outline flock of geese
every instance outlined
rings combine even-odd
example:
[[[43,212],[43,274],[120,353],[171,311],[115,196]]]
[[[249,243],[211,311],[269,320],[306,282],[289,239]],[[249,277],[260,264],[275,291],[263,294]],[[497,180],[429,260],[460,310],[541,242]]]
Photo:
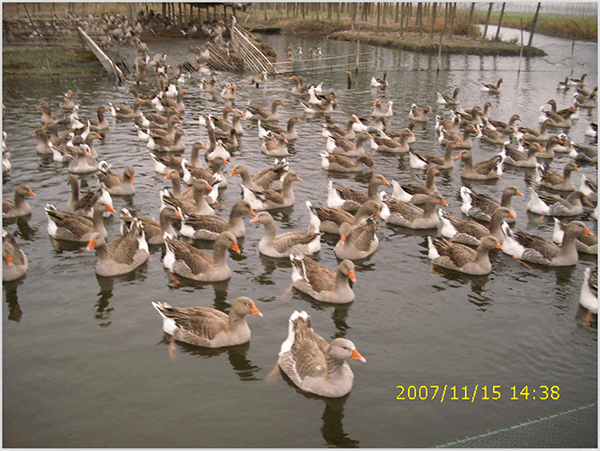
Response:
[[[302,126],[301,111],[295,111],[284,127],[278,125],[285,102],[276,98],[267,106],[247,104],[244,111],[233,108],[238,87],[228,83],[219,90],[216,75],[199,83],[198,92],[214,92],[223,102],[222,115],[199,115],[198,126],[207,132],[208,144],[196,140],[186,158],[182,123],[188,75],[180,70],[175,75],[162,54],[148,61],[148,84],[159,88],[144,96],[140,85],[130,87],[131,105],[97,105],[95,118],[78,116],[79,104],[69,90],[55,113],[48,102],[39,103],[41,127],[32,134],[38,139],[37,153],[63,163],[71,193],[64,210],[46,204],[49,235],[57,242],[77,243],[97,252],[96,274],[107,277],[130,273],[148,261],[152,245],[165,251],[162,263],[177,284],[182,279],[212,283],[229,279],[228,251],[240,253],[238,242],[246,233],[246,219],[265,228],[257,252],[273,258],[289,259],[292,265],[292,287],[323,303],[342,304],[354,301],[355,262],[366,260],[378,250],[378,221],[414,230],[433,230],[428,237],[430,266],[472,275],[487,275],[493,270],[488,254],[497,248],[528,266],[576,266],[579,252],[597,255],[597,238],[578,217],[587,208],[594,208],[592,215],[597,220],[597,182],[583,178],[577,187],[572,177],[579,164],[597,164],[597,150],[572,142],[566,133],[582,108],[594,108],[598,90],[584,91],[584,80],[566,79],[557,89],[575,89],[573,105],[558,111],[554,99],[547,102],[551,109],[542,108],[539,126],[531,128],[516,124],[524,120],[516,113],[506,123],[491,117],[492,101],[467,109],[461,107],[459,86],[449,96],[436,92],[439,109],[449,113],[431,118],[433,107],[411,104],[405,129],[389,130],[387,120],[394,115],[393,103],[376,100],[368,117],[351,114],[346,124],[334,125],[329,118],[338,101],[335,92],[322,93],[322,84],[305,84],[302,75],[291,76],[291,91],[308,117],[323,117],[321,168],[327,172],[350,173],[371,172],[367,192],[328,180],[326,206],[304,202],[310,218],[306,229],[279,233],[272,212],[296,205],[293,184],[302,181],[301,175],[290,169],[288,143],[299,138],[295,127]],[[295,310],[289,318],[288,335],[279,352],[278,366],[301,390],[327,397],[341,397],[351,391],[354,376],[346,359],[367,362],[350,340],[339,338],[328,343],[313,330],[311,317]],[[159,220],[134,216],[125,207],[120,211],[121,237],[109,237],[103,218],[115,212],[112,196],[135,196],[135,171],[131,165],[115,170],[97,154],[93,140],[110,138],[111,119],[120,122],[131,121],[140,142],[146,145],[156,171],[173,185],[156,193],[160,201]],[[206,307],[173,307],[164,302],[151,302],[163,320],[163,331],[172,336],[171,351],[176,340],[212,348],[248,343],[251,334],[246,315],[263,316],[251,298],[241,296],[232,304],[228,314]],[[462,161],[461,177],[465,180],[495,180],[502,176],[504,164],[519,168],[535,168],[537,178],[526,207],[533,213],[556,218],[553,238],[530,234],[515,226],[517,219],[511,198],[525,195],[515,185],[506,186],[500,200],[464,185],[460,190],[463,217],[453,216],[439,206],[449,206],[434,184],[437,175],[452,171],[456,160]],[[377,173],[372,155],[378,152],[408,158],[411,167],[425,173],[425,185],[396,183]],[[3,230],[3,282],[16,280],[27,274],[28,262],[12,233]],[[275,161],[253,175],[243,163],[239,150],[241,134],[258,131],[261,152]],[[33,212],[26,199],[35,195],[27,184],[18,185],[12,198],[3,198],[3,219],[27,218]],[[241,177],[242,195],[231,207],[228,219],[217,215],[219,193],[235,175]],[[421,155],[411,149],[417,130],[434,121],[440,151]],[[580,303],[592,313],[598,313],[597,274],[586,268]],[[333,269],[310,258],[321,249],[321,238],[325,233],[340,237],[333,250],[340,263]],[[484,161],[471,151],[477,138],[499,147],[500,153]],[[81,195],[77,175],[96,173],[99,185]],[[266,73],[249,79],[249,89],[268,88]],[[501,96],[501,78],[496,84],[482,84],[482,91]],[[561,156],[571,157],[558,171],[551,171],[548,163]],[[193,239],[214,241],[212,253],[195,247]],[[387,89],[386,73],[370,81],[373,89]],[[3,133],[3,172],[12,170]],[[387,184],[392,190],[391,195],[378,189]]]

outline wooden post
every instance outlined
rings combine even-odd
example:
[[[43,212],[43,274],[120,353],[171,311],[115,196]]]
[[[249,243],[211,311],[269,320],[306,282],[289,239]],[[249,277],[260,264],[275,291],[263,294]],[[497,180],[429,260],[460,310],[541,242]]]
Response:
[[[450,30],[449,34],[451,38],[453,36],[453,32],[455,20],[455,16],[457,5],[456,1],[453,5],[451,3],[451,11]]]
[[[379,32],[380,26],[380,15],[381,17],[380,10],[380,5],[381,5],[378,1],[377,6],[377,32]]]
[[[430,39],[433,39],[434,35],[434,29],[436,17],[437,7],[437,2],[434,2],[433,4],[432,15],[431,26]]]
[[[472,2],[469,16],[468,29],[468,37],[471,37],[472,31],[472,22],[474,11],[475,6],[475,2]]]
[[[319,15],[320,9],[320,3],[316,3],[315,5],[316,9],[316,20],[319,21],[320,19]]]
[[[442,34],[440,34],[440,38],[438,52],[437,67],[437,71],[436,71],[438,74],[441,68],[441,59],[442,41]]]
[[[536,10],[531,27],[527,53],[528,57],[530,55],[534,33],[535,28],[537,21],[539,11],[541,7],[541,2],[538,2],[538,4]]]
[[[332,16],[332,3],[328,3],[328,20],[331,20]]]
[[[403,36],[404,19],[405,13],[405,3],[402,3],[401,8],[400,30],[400,38],[404,37]]]
[[[419,25],[419,35],[422,36],[422,21],[423,7],[422,2],[418,2],[417,11],[417,22]]]
[[[520,25],[521,33],[521,44],[519,60],[518,73],[519,76],[520,74],[521,66],[523,51],[523,21],[521,17],[520,21],[521,27]]]
[[[447,1],[445,4],[444,23],[444,29],[443,34],[444,36],[447,32],[448,21],[449,11],[449,4]]]
[[[359,21],[358,28],[357,40],[356,55],[356,59],[355,72],[358,73],[359,63],[359,57],[360,37],[360,33],[361,21]]]
[[[336,3],[336,12],[337,20],[339,23],[340,19],[340,4],[338,3]]]
[[[398,23],[399,15],[399,8],[400,4],[398,1],[396,4],[395,22],[396,23]]]
[[[485,24],[485,28],[482,36],[481,41],[484,41],[486,38],[490,18],[493,5],[493,2],[490,2],[487,15]]]
[[[572,42],[571,55],[571,71],[569,76],[571,77],[573,75],[574,71],[574,54],[575,40],[574,38]]]
[[[506,4],[506,2],[503,2],[502,5],[499,21],[497,30],[495,38],[495,42],[499,40],[499,35],[502,23],[503,16]]]

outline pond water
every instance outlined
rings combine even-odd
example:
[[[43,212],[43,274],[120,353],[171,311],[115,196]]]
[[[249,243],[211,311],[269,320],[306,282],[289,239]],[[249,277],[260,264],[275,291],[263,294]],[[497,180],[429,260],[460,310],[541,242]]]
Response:
[[[356,300],[348,306],[321,305],[296,292],[282,298],[291,281],[290,263],[260,256],[256,248],[264,227],[248,223],[241,254],[227,257],[233,276],[224,283],[176,286],[163,267],[161,249],[153,250],[149,263],[128,276],[105,279],[94,275],[95,252],[55,248],[49,238],[44,207],[49,202],[64,211],[69,194],[66,168],[40,160],[32,133],[40,124],[39,102],[47,99],[56,111],[65,91],[73,90],[82,115],[93,115],[99,104],[130,104],[129,83],[114,84],[99,70],[82,69],[80,75],[68,78],[44,75],[3,80],[3,129],[7,132],[13,170],[3,181],[4,197],[11,197],[19,183],[27,182],[37,196],[28,200],[34,211],[28,222],[4,223],[4,228],[14,233],[31,263],[26,278],[3,288],[3,444],[8,447],[433,447],[588,405],[597,401],[597,328],[584,325],[578,303],[584,268],[595,268],[597,258],[581,255],[576,266],[564,268],[527,268],[501,252],[491,253],[493,271],[489,276],[473,277],[442,271],[431,275],[426,238],[437,230],[416,232],[391,225],[378,228],[379,249],[373,257],[357,264]],[[352,113],[369,117],[375,99],[392,100],[395,112],[387,127],[395,131],[405,127],[410,104],[431,105],[436,113],[448,117],[448,110],[436,105],[436,90],[448,94],[458,85],[464,109],[492,100],[492,117],[505,120],[518,112],[526,125],[538,128],[539,107],[553,97],[561,108],[571,105],[572,93],[556,91],[556,81],[587,72],[590,90],[597,79],[597,46],[578,42],[571,62],[571,41],[536,36],[535,46],[547,49],[548,57],[522,60],[520,75],[518,57],[443,56],[439,73],[435,56],[361,45],[361,58],[370,67],[355,74],[352,89],[346,88],[346,69],[334,68],[304,74],[306,82],[324,82],[324,91],[337,93],[337,107],[330,120],[343,125]],[[224,103],[217,93],[227,81],[238,85],[235,107],[244,110],[247,101],[266,107],[275,97],[283,100],[281,125],[292,115],[299,115],[298,138],[290,147],[289,165],[304,181],[295,184],[295,207],[274,214],[279,232],[307,227],[306,201],[326,204],[328,180],[366,190],[367,175],[332,175],[321,170],[319,152],[325,148],[321,133],[324,119],[308,117],[290,91],[293,83],[285,76],[273,77],[259,90],[247,84],[248,75],[219,73],[216,95],[198,92],[199,74],[188,81],[183,128],[187,131],[185,156],[196,139],[208,142],[205,128],[198,127],[198,114],[220,114]],[[355,376],[353,391],[345,399],[329,400],[302,393],[281,377],[274,383],[265,382],[287,333],[287,318],[296,309],[311,314],[315,331],[329,341],[342,336],[353,341],[367,362],[349,362]],[[241,295],[252,297],[265,317],[247,319],[253,334],[249,345],[214,351],[178,343],[176,361],[169,359],[169,337],[162,332],[162,321],[149,302],[163,300],[175,306],[208,306],[225,310]],[[117,212],[124,206],[139,216],[158,217],[160,189],[171,185],[156,174],[147,147],[139,143],[132,123],[111,120],[110,131],[96,146],[99,155],[119,173],[126,164],[134,165],[136,193],[132,198],[112,198]],[[520,228],[550,238],[554,222],[525,211],[533,173],[506,167],[503,178],[494,183],[475,183],[460,179],[461,162],[436,182],[448,205],[446,212],[461,217],[459,190],[464,183],[497,199],[506,185],[515,184],[526,196],[513,199]],[[321,46],[323,57],[355,54],[356,44],[316,38],[262,35],[283,59],[286,46]],[[375,154],[375,170],[391,181],[424,183],[423,173],[410,169],[408,157]],[[232,161],[245,163],[253,174],[273,161],[259,152],[256,124],[245,122],[241,148]],[[191,41],[148,43],[151,53],[163,51],[173,59],[192,60]],[[443,154],[433,130],[434,114],[428,128],[416,130],[417,141],[411,147],[418,152]],[[568,136],[583,145],[591,142],[583,133],[590,122],[597,122],[597,109],[583,110]],[[219,199],[228,208],[241,197],[240,177],[233,177]],[[335,237],[325,236],[316,259],[333,269]],[[476,139],[473,150],[476,161],[491,157],[501,149]],[[481,82],[495,83],[501,76],[504,81],[499,97],[480,92]],[[371,76],[380,77],[386,69],[390,85],[385,92],[370,88]],[[106,220],[110,241],[120,235],[117,217]],[[434,386],[446,387],[457,399],[433,397]],[[599,230],[588,208],[580,218],[596,234]],[[549,167],[560,172],[568,158],[558,155]],[[554,399],[540,400],[541,386],[553,387]],[[597,181],[596,166],[581,166],[581,173]],[[482,400],[484,387],[492,399],[494,385],[501,399]],[[528,400],[520,391],[528,386]]]

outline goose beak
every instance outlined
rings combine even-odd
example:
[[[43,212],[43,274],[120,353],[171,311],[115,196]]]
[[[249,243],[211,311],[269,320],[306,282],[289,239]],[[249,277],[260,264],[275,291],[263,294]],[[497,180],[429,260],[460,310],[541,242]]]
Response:
[[[232,177],[236,175],[237,174],[236,169],[233,169],[230,176]]]
[[[516,219],[515,215],[511,212],[509,212],[508,217],[511,218]]]
[[[345,235],[341,235],[340,238],[340,242],[345,243],[346,239],[347,239],[347,235],[343,234]]]
[[[95,248],[95,241],[93,240],[89,240],[88,244],[86,248],[86,251],[90,251],[91,249]]]
[[[578,167],[576,166],[575,165],[574,170],[579,172],[580,171]]]
[[[116,212],[112,206],[108,205],[107,206],[106,210],[113,213],[117,213]]]
[[[259,220],[258,216],[256,216],[249,221],[252,223],[258,223],[259,221]]]
[[[231,245],[231,249],[235,251],[236,253],[241,254],[241,251],[239,247],[237,242],[234,242],[232,246]]]
[[[351,353],[351,359],[357,360],[363,362],[361,363],[366,363],[366,359],[355,349],[353,349]]]
[[[207,182],[205,182],[205,188],[209,190],[212,190],[212,186]]]
[[[175,210],[173,216],[175,217],[182,218],[182,215],[179,210]]]
[[[586,227],[585,226],[583,233],[589,235],[593,235],[593,233]]]
[[[135,181],[135,175],[133,174],[131,174],[131,178],[132,182]]]
[[[449,206],[447,202],[442,198],[440,201],[440,203],[444,206]]]
[[[164,179],[170,179],[172,178],[171,173],[172,172],[168,172],[164,177]]]
[[[498,242],[497,241],[495,247],[498,249],[502,250],[503,249],[502,245]]]
[[[523,196],[524,196],[523,193],[518,190],[516,191],[516,195]]]
[[[356,279],[355,272],[354,270],[348,272],[348,278],[354,283],[356,283]]]
[[[251,309],[250,313],[259,317],[263,317],[263,315],[254,304]]]
[[[383,179],[383,184],[386,185],[390,185],[390,184],[384,177]]]
[[[252,208],[249,208],[248,212],[254,216],[256,216],[256,214]]]
[[[35,197],[35,196],[34,192],[30,189],[28,190],[28,194]]]
[[[7,254],[5,258],[7,262],[7,264],[10,266],[8,267],[12,267],[14,266],[13,257],[10,253],[8,256]]]

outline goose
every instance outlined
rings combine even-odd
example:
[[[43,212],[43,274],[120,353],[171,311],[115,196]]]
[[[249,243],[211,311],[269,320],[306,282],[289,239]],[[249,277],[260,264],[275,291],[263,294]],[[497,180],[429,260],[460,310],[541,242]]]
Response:
[[[598,87],[599,86],[595,86],[591,91],[586,90],[581,87],[576,87],[576,89],[577,93],[585,97],[592,98],[596,93],[597,95]]]
[[[514,128],[516,125],[516,121],[522,121],[521,117],[517,114],[513,114],[510,118],[508,123],[507,123],[489,118],[486,118],[485,121],[486,125],[491,128],[492,127],[497,130],[501,130],[510,127]]]
[[[323,124],[323,137],[326,138],[330,136],[334,136],[352,140],[356,138],[356,133],[362,131],[360,125],[362,125],[360,121],[356,115],[352,115],[348,121],[346,129],[334,124]]]
[[[593,122],[590,122],[586,128],[585,133],[585,135],[593,138],[597,138],[598,134],[598,130],[597,123]]]
[[[69,162],[67,167],[69,172],[75,174],[86,174],[91,173],[97,171],[98,167],[98,163],[96,159],[91,156],[87,150],[83,147],[77,147],[73,149],[71,156],[72,156]]]
[[[238,200],[233,206],[228,220],[215,215],[208,215],[184,214],[180,231],[182,235],[193,239],[214,240],[224,231],[229,231],[238,239],[245,237],[245,225],[243,219],[244,213],[249,213],[255,217],[255,213],[246,200]]]
[[[500,86],[504,79],[500,78],[497,83],[496,85],[484,83],[482,83],[481,91],[490,93],[491,94],[499,94],[500,92]]]
[[[67,185],[71,187],[71,195],[67,203],[67,212],[73,213],[91,218],[93,215],[93,205],[100,199],[112,207],[112,199],[106,188],[102,184],[94,190],[89,190],[80,200],[79,195],[79,183],[75,175],[69,174],[67,178]]]
[[[101,161],[98,166],[99,171],[97,175],[100,182],[104,184],[107,190],[111,195],[124,196],[130,196],[135,194],[135,188],[133,184],[135,177],[135,172],[132,166],[126,166],[122,176],[120,176],[112,172],[109,165],[105,161]]]
[[[28,216],[32,213],[32,209],[26,200],[26,196],[35,196],[35,194],[27,184],[23,183],[16,188],[13,199],[6,198],[2,198],[3,209],[2,213],[2,217],[4,220],[18,218]]]
[[[476,250],[459,243],[453,243],[442,237],[434,237],[428,236],[429,253],[429,257],[433,266],[441,267],[452,270],[471,275],[485,275],[490,274],[492,269],[489,257],[489,252],[495,248],[502,249],[503,247],[494,236],[489,235],[482,238]]]
[[[152,245],[160,245],[164,244],[164,236],[174,237],[173,238],[177,237],[177,232],[173,227],[170,220],[175,217],[180,218],[183,216],[174,207],[166,205],[160,210],[159,221],[153,219],[142,217],[134,217],[127,208],[122,208],[120,216],[121,224],[121,229],[122,235],[126,235],[135,220],[140,224],[143,230],[147,244]]]
[[[452,150],[459,148],[459,144],[451,141],[446,144],[445,148],[444,157],[442,158],[438,156],[430,154],[423,154],[425,155],[418,154],[412,151],[409,151],[409,163],[411,168],[427,170],[432,165],[439,166],[440,169],[451,169],[454,165],[454,159],[452,156]]]
[[[180,89],[173,95],[172,93],[170,96],[175,98],[175,100],[171,100],[171,99],[167,97],[162,99],[163,106],[166,108],[173,108],[177,109],[179,113],[183,114],[186,109],[185,105],[183,101],[183,94],[187,92],[187,89]],[[174,86],[173,84],[169,86]]]
[[[148,134],[153,138],[162,138],[166,137],[170,139],[175,139],[175,133],[177,129],[177,125],[182,123],[178,116],[174,115],[169,117],[166,124],[151,124],[148,128]]]
[[[592,233],[590,234],[583,234],[578,237],[575,244],[578,252],[593,255],[598,255],[598,236]],[[555,217],[554,220],[554,225],[552,239],[553,242],[559,244],[563,242],[564,237],[564,233],[568,225],[567,223],[562,222],[559,218]]]
[[[287,172],[283,177],[281,194],[271,189],[265,190],[261,193],[256,194],[242,184],[243,198],[249,202],[253,210],[257,211],[266,210],[272,210],[284,208],[294,205],[295,197],[292,188],[292,182],[303,180],[294,172]]]
[[[151,302],[154,307],[163,319],[163,331],[171,336],[173,341],[179,341],[198,346],[210,348],[217,348],[241,345],[250,341],[251,332],[246,320],[246,315],[250,314],[260,317],[264,316],[249,297],[239,297],[231,306],[228,314],[209,307],[172,307],[164,302]]]
[[[285,136],[273,133],[274,132],[269,131],[263,141],[260,149],[261,153],[271,156],[278,157],[284,157],[289,155],[287,144],[288,140]]]
[[[223,141],[219,139],[216,143],[214,147],[208,149],[205,155],[206,160],[209,161],[218,157],[219,157],[226,161],[230,161],[231,157],[228,147]]]
[[[28,259],[25,253],[21,250],[12,233],[2,230],[2,248],[3,252],[2,269],[2,278],[3,282],[12,282],[19,279],[25,275],[28,269]]]
[[[147,128],[154,124],[154,126],[165,126],[173,116],[177,117],[181,113],[174,107],[167,107],[162,114],[150,112],[145,115],[142,113],[139,121],[143,127]]]
[[[216,81],[217,81],[216,77],[212,76],[209,81],[206,81],[203,77],[201,80],[199,86],[199,90],[202,92],[213,92],[215,88]]]
[[[53,122],[57,124],[67,124],[70,120],[69,114],[64,111],[60,111],[52,114],[50,105],[47,101],[42,101],[37,108],[42,110],[42,114],[40,119],[42,124],[45,124],[49,122]]]
[[[333,136],[327,138],[326,149],[330,154],[341,155],[349,157],[357,157],[365,154],[364,144],[368,139],[372,139],[372,135],[365,131],[362,131],[357,135],[355,143],[345,138]]]
[[[461,129],[469,123],[475,126],[482,124],[484,124],[483,116],[483,112],[480,106],[474,106],[471,110],[467,111],[464,110],[460,112],[456,111],[451,111],[452,114],[459,115],[460,113],[461,119],[459,126]]]
[[[383,152],[399,154],[407,154],[410,150],[409,141],[409,137],[415,137],[412,131],[408,129],[404,129],[400,134],[398,139],[373,137],[370,138],[372,152]]]
[[[555,152],[564,142],[560,137],[555,135],[551,135],[546,142],[545,146],[540,152],[536,153],[536,159],[551,159],[555,157]],[[536,142],[530,141],[531,142],[535,143]]]
[[[288,141],[297,139],[298,134],[295,128],[295,124],[303,122],[296,116],[293,116],[288,120],[286,128],[279,127],[271,124],[266,123],[261,126],[266,130],[270,131],[275,134],[285,137]]]
[[[503,162],[511,166],[530,168],[535,168],[537,163],[536,155],[543,150],[538,143],[528,142],[527,145],[527,154],[521,152],[508,143],[504,143],[503,149],[500,153]]]
[[[406,202],[409,202],[415,205],[419,205],[425,202],[429,195],[438,192],[435,182],[435,176],[442,173],[441,172],[440,168],[435,165],[431,165],[426,172],[426,181],[425,186],[417,184],[411,183],[400,185],[397,181],[392,181],[392,198]]]
[[[134,101],[133,108],[125,106],[116,106],[109,102],[110,110],[113,117],[123,120],[128,119],[133,119],[142,117],[140,112],[141,104],[145,102],[143,99],[135,99]]]
[[[515,132],[515,129],[512,127],[507,127],[500,131],[491,129],[487,127],[483,127],[482,132],[481,140],[494,144],[503,144],[508,141],[510,141],[512,136]]]
[[[491,180],[500,178],[502,174],[502,158],[499,154],[487,160],[473,163],[472,155],[469,150],[463,150],[457,157],[463,161],[464,165],[461,173],[461,177],[474,180]]]
[[[553,127],[558,128],[570,128],[573,124],[573,118],[577,113],[577,108],[573,106],[569,107],[556,113],[548,112],[548,117],[554,121]]]
[[[11,171],[12,167],[10,160],[9,161],[10,155],[10,151],[4,146],[3,145],[2,152],[2,174],[6,174]],[[4,136],[5,132],[3,132]]]
[[[358,260],[366,259],[375,253],[378,247],[379,240],[375,232],[377,227],[376,222],[372,216],[364,221],[354,226],[347,222],[341,224],[339,230],[340,238],[334,248],[334,253],[339,259]]]
[[[348,259],[344,259],[339,263],[337,272],[323,265],[320,265],[308,256],[290,254],[290,259],[293,269],[291,278],[293,287],[300,291],[321,302],[325,302],[335,304],[345,304],[354,301],[355,295],[350,285],[349,280],[356,284],[355,268],[354,263]]]
[[[425,229],[436,228],[439,223],[439,218],[434,208],[439,204],[449,206],[439,193],[434,193],[428,196],[427,200],[419,206],[406,202],[397,200],[383,193],[382,200],[384,205],[381,212],[381,217],[388,223],[412,229]]]
[[[231,277],[231,270],[226,261],[227,249],[231,249],[237,253],[241,253],[239,246],[235,237],[231,232],[225,231],[220,234],[214,242],[212,255],[209,253],[185,243],[175,238],[165,237],[165,242],[166,252],[163,260],[163,264],[172,274],[196,281],[205,282],[218,282],[226,280]]]
[[[252,77],[248,80],[248,84],[254,84],[256,88],[259,88],[261,83],[262,83],[266,82],[267,78],[267,73],[268,72],[264,71]]]
[[[79,106],[79,104],[77,100],[73,98],[73,91],[69,89],[64,95],[64,99],[60,104],[60,108],[63,109],[68,110],[70,111]]]
[[[593,205],[582,192],[576,190],[570,193],[568,197],[564,200],[562,197],[550,194],[536,192],[534,188],[530,187],[531,196],[527,204],[527,209],[533,213],[551,216],[557,216],[561,217],[568,216],[575,216],[583,213],[583,202],[587,202],[592,208]]]
[[[152,153],[151,156],[155,164],[155,171],[159,174],[166,174],[171,170],[177,171],[182,178],[184,174],[182,163],[184,157],[172,155],[157,155]],[[207,150],[206,145],[200,141],[196,141],[192,146],[191,153],[191,157],[188,163],[190,165],[197,168],[202,168],[203,164],[203,160],[200,156],[200,150],[202,149]]]
[[[529,141],[544,142],[548,140],[550,136],[548,132],[548,127],[556,124],[552,119],[546,119],[540,126],[540,131],[530,128],[523,127],[519,127],[519,132],[522,133],[522,139],[525,141]]]
[[[461,115],[457,114],[450,120],[446,119],[439,115],[436,115],[436,121],[435,130],[439,135],[444,129],[444,133],[458,133],[460,130]]]
[[[248,189],[256,193],[261,193],[266,190],[271,189],[275,189],[274,184],[280,181],[289,169],[289,163],[285,160],[275,160],[274,165],[270,167],[263,169],[252,177],[246,166],[240,163],[234,167],[231,173],[231,177],[238,175],[241,177],[243,185]]]
[[[592,109],[596,107],[596,101],[597,93],[595,92],[589,97],[576,93],[574,94],[573,99],[573,105],[579,108]]]
[[[51,144],[48,136],[46,132],[42,127],[34,131],[33,136],[38,138],[39,141],[36,147],[37,154],[42,155],[51,155],[53,152],[50,146]]]
[[[438,92],[436,92],[437,99],[437,103],[442,105],[453,106],[457,105],[459,102],[458,98],[458,94],[461,92],[460,88],[456,87],[453,92],[452,96],[446,96]]]
[[[108,245],[103,236],[97,232],[93,232],[90,237],[86,250],[88,251],[95,248],[98,259],[95,266],[95,272],[100,276],[109,277],[126,274],[131,272],[138,268],[149,259],[149,253],[148,244],[146,241],[143,226],[135,221],[125,236],[116,239]]]
[[[582,175],[578,189],[589,198],[592,202],[597,203],[597,197],[598,185],[596,181],[590,180],[583,174]]]
[[[374,102],[375,107],[371,114],[372,117],[389,117],[393,116],[393,102],[389,101],[385,103],[378,99]]]
[[[161,206],[168,205],[176,209],[181,209],[181,212],[186,214],[215,215],[214,211],[206,201],[205,196],[213,188],[204,180],[196,180],[193,185],[192,190],[192,198],[182,197],[175,197],[165,189],[160,194],[161,202]]]
[[[294,311],[289,320],[288,336],[281,346],[278,358],[278,366],[300,390],[328,398],[339,398],[348,394],[352,388],[354,376],[346,359],[353,359],[366,363],[366,359],[358,352],[355,346],[351,341],[344,338],[336,338],[329,344],[312,329],[312,319],[307,313]]]
[[[589,268],[585,268],[584,273],[584,277],[580,294],[579,301],[580,305],[588,311],[586,318],[588,322],[592,320],[591,315],[598,315],[598,301],[597,278],[597,269],[593,271]]]
[[[536,166],[537,173],[539,180],[536,181],[540,187],[552,190],[561,191],[573,191],[575,188],[571,175],[573,171],[579,171],[578,167],[576,166],[574,162],[570,161],[564,166],[562,175],[556,172],[549,172],[540,165]]]
[[[71,213],[60,212],[51,204],[46,205],[45,210],[48,220],[48,232],[51,237],[57,240],[73,242],[84,244],[89,242],[90,237],[93,232],[98,232],[104,237],[108,236],[103,220],[103,212],[107,212],[117,213],[113,208],[101,199],[94,204],[92,220],[88,218]]]
[[[387,75],[387,71],[384,71],[383,74],[382,78],[375,78],[374,75],[371,79],[371,87],[375,87],[379,88],[384,89],[388,86]]]
[[[572,148],[569,152],[569,157],[573,158],[576,161],[582,163],[598,163],[598,150],[591,147],[584,146],[576,143],[572,143]]]
[[[440,231],[441,235],[452,240],[454,242],[472,246],[478,246],[482,238],[489,235],[494,236],[501,245],[505,237],[500,227],[502,223],[506,218],[515,218],[506,207],[500,207],[493,212],[490,222],[489,228],[471,219],[466,220],[449,215],[442,209],[438,209],[438,215],[442,223],[442,227]]]
[[[391,185],[381,174],[373,174],[369,181],[368,192],[366,193],[356,189],[335,184],[331,181],[328,182],[328,192],[327,207],[334,208],[340,207],[345,210],[351,212],[355,212],[361,205],[370,200],[380,201],[379,195],[377,191],[380,185]]]
[[[569,78],[568,83],[569,87],[570,86],[582,87],[585,83],[585,78],[587,77],[587,73],[584,73],[579,79],[573,78]]]
[[[426,106],[423,108],[419,108],[416,104],[412,103],[408,117],[409,121],[417,122],[420,123],[424,123],[428,122],[429,118],[428,114],[434,112],[430,106]]]
[[[575,243],[578,237],[584,233],[591,234],[588,228],[581,221],[573,221],[567,226],[562,243],[560,247],[548,239],[537,235],[530,234],[519,229],[515,232],[505,223],[501,226],[505,236],[503,247],[503,251],[508,254],[520,260],[546,266],[571,266],[576,264],[578,259],[578,254]]]
[[[354,172],[361,172],[364,165],[372,171],[374,170],[374,163],[372,157],[365,155],[360,155],[354,160],[344,155],[329,154],[327,151],[322,151],[320,154],[323,169],[332,172],[343,172],[347,173]]]
[[[381,210],[380,203],[373,200],[369,200],[359,207],[354,215],[340,208],[331,208],[322,206],[316,207],[310,207],[313,214],[314,214],[320,219],[320,231],[327,233],[338,235],[340,234],[340,225],[346,222],[350,223],[353,227],[360,224],[373,215],[381,216]]]
[[[333,113],[333,109],[334,109],[333,105],[336,100],[336,97],[329,94],[323,102],[319,103],[311,103],[305,104],[307,103],[300,102],[303,107],[304,111],[308,114],[321,115],[325,114],[325,115]]]
[[[309,254],[313,254],[319,251],[321,247],[320,238],[322,234],[319,230],[320,221],[317,216],[313,214],[309,207],[311,217],[309,226],[306,231],[295,231],[287,232],[277,235],[275,220],[268,211],[260,211],[250,222],[263,224],[265,232],[258,245],[258,249],[261,254],[274,258],[289,258],[291,253]],[[311,203],[307,201],[307,206]]]
[[[104,132],[108,131],[110,126],[108,121],[104,113],[110,111],[107,107],[103,105],[99,105],[97,109],[97,120],[93,118],[89,118],[88,120],[90,124],[91,130],[97,132]]]
[[[182,140],[182,136],[189,136],[184,130],[179,129],[175,129],[173,138],[166,136],[157,136],[155,137],[149,134],[149,139],[147,145],[148,149],[152,151],[165,152],[183,152],[185,149],[185,144]]]
[[[294,75],[289,78],[289,79],[294,81],[294,86],[291,90],[291,94],[297,96],[306,96],[308,93],[308,86],[304,85],[303,82],[303,77],[298,75]]]
[[[460,187],[460,195],[463,202],[461,210],[464,214],[480,221],[487,222],[491,222],[491,216],[496,209],[500,207],[506,207],[515,218],[508,218],[505,222],[514,223],[517,215],[512,205],[512,197],[516,195],[523,196],[516,186],[510,185],[504,189],[500,202],[499,202],[487,195],[478,193],[465,186]]]
[[[228,100],[235,100],[237,88],[236,85],[230,83],[226,83],[226,84],[220,93],[220,95],[223,99]]]
[[[183,173],[183,177],[182,178],[185,183],[192,186],[196,180],[202,180],[200,179],[215,181],[218,174],[219,178],[219,189],[228,187],[228,182],[223,176],[221,169],[223,165],[229,165],[230,163],[221,157],[215,157],[210,162],[210,168],[199,168],[189,164],[185,158],[182,159],[180,167]],[[166,178],[170,178],[169,173],[168,173]]]
[[[474,133],[478,131],[472,124],[468,124],[463,130],[462,134],[458,133],[450,133],[446,132],[446,130],[442,128],[440,135],[438,139],[438,143],[443,146],[446,146],[448,142],[454,142],[458,144],[460,149],[471,149],[473,145],[471,137],[471,133]]]
[[[255,120],[261,119],[263,121],[278,121],[280,117],[278,106],[280,105],[285,106],[284,102],[278,99],[272,101],[271,110],[261,107],[255,107],[248,104],[247,107],[247,111],[244,118]]]
[[[557,82],[557,89],[560,90],[565,90],[569,89],[569,83],[570,77],[568,76],[566,76],[563,82],[562,80]]]

